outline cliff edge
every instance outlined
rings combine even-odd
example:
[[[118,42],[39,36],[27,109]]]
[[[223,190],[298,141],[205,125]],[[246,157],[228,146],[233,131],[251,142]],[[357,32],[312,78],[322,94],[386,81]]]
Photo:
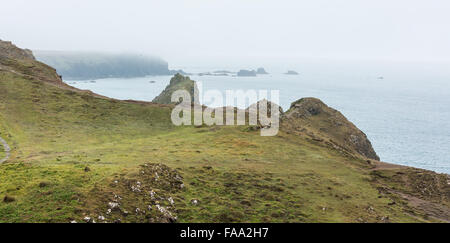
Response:
[[[379,161],[380,159],[376,153],[366,135],[337,110],[329,107],[319,99],[315,98],[303,98],[293,103],[288,111],[284,114],[283,119],[285,127],[289,130],[308,134],[316,140],[321,140],[329,142],[349,152],[359,154],[367,158]]]

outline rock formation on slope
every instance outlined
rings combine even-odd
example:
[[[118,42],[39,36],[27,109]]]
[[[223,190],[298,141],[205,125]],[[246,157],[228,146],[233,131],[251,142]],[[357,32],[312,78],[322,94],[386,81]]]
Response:
[[[266,127],[270,122],[271,124],[272,113],[272,109],[278,109],[278,118],[282,118],[283,114],[283,110],[282,107],[277,104],[267,100],[268,99],[263,99],[253,104],[248,107],[245,111],[248,114],[246,119],[249,121],[250,114],[257,118],[257,124],[260,128],[265,126],[262,124],[266,124]],[[264,117],[260,117],[259,112],[262,106],[260,105],[266,105],[266,109],[267,113]],[[253,125],[255,124],[250,124]]]
[[[338,111],[329,107],[320,100],[315,98],[303,98],[293,103],[288,111],[283,116],[283,126],[291,131],[296,131],[306,133],[313,136],[316,140],[325,140],[350,152],[360,154],[367,158],[376,160],[380,159],[374,150],[366,135],[360,130],[343,115]]]
[[[164,91],[152,101],[153,103],[164,104],[174,104],[171,100],[173,92],[177,91],[178,90],[185,90],[189,92],[191,96],[191,101],[194,103],[199,101],[198,94],[199,94],[198,89],[196,82],[192,80],[188,77],[180,74],[176,74],[170,81],[170,84],[166,87]]]
[[[12,42],[0,40],[0,57],[4,58],[17,59],[23,60],[24,59],[30,59],[35,60],[35,58],[33,55],[31,50],[27,49],[21,49],[14,45]]]

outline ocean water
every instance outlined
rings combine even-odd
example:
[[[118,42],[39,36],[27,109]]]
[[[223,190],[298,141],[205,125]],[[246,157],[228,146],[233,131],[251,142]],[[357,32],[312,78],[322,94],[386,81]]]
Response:
[[[446,67],[431,65],[405,64],[381,64],[337,63],[306,63],[296,70],[301,74],[297,76],[284,75],[282,68],[265,69],[272,74],[255,77],[210,76],[191,75],[191,79],[202,82],[203,92],[210,90],[220,90],[225,95],[225,90],[280,90],[280,104],[286,111],[292,102],[303,97],[318,97],[327,104],[343,113],[349,120],[366,133],[382,161],[421,168],[450,174],[450,72],[446,73]],[[131,79],[104,79],[85,81],[65,81],[69,84],[81,89],[87,89],[102,95],[119,99],[129,99],[150,101],[160,93],[170,81],[171,76],[151,76]],[[226,69],[222,67],[177,67],[193,73]],[[232,71],[240,70],[235,67]],[[242,108],[243,104],[236,104]]]

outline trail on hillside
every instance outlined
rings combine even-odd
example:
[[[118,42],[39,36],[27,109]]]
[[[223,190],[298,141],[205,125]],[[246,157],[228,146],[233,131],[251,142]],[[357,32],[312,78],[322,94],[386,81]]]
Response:
[[[4,139],[0,137],[0,144],[2,144],[5,152],[6,154],[4,158],[0,158],[0,164],[3,163],[9,159],[10,155],[10,148],[9,146]]]

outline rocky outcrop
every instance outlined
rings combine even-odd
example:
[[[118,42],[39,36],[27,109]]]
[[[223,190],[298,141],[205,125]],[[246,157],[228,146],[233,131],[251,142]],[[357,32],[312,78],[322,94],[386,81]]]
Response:
[[[84,218],[80,220],[89,223],[124,223],[128,222],[139,223],[173,223],[177,221],[177,212],[176,205],[179,200],[175,197],[179,192],[184,190],[183,178],[179,172],[163,164],[149,163],[140,166],[138,173],[132,173],[115,177],[112,181],[105,183],[104,188],[95,187],[89,194],[85,203],[87,207]]]
[[[284,74],[288,75],[299,75],[299,73],[295,71],[290,70]]]
[[[27,59],[31,60],[35,60],[35,58],[33,55],[32,51],[28,49],[21,49],[14,45],[12,42],[0,40],[0,58],[18,59],[22,60]]]
[[[237,74],[237,76],[242,77],[253,77],[257,76],[256,71],[252,70],[240,70]]]
[[[248,107],[245,111],[247,115],[247,120],[248,122],[250,116],[252,115],[257,118],[257,124],[259,127],[263,127],[262,123],[263,124],[270,124],[271,122],[271,118],[273,108],[278,110],[278,116],[281,118],[283,114],[283,109],[277,104],[267,100],[268,99],[263,99],[253,104]],[[259,113],[262,106],[260,105],[266,105],[267,113],[265,117],[260,117]],[[255,124],[250,124],[253,125]]]
[[[329,107],[320,100],[315,98],[303,98],[293,103],[288,111],[283,116],[283,125],[284,129],[305,133],[311,136],[316,140],[321,141],[325,141],[352,153],[356,153],[370,159],[379,160],[378,156],[374,150],[371,143],[365,134],[360,130],[343,115],[338,111]]]
[[[256,72],[256,73],[260,75],[264,75],[269,74],[265,69],[261,67],[262,68],[258,68]]]
[[[152,101],[153,103],[164,104],[175,104],[171,101],[172,95],[173,93],[178,90],[185,90],[189,92],[190,94],[192,103],[198,103],[199,99],[198,97],[199,91],[198,93],[198,88],[195,81],[191,80],[189,77],[181,75],[182,74],[176,74],[171,80],[169,85],[167,86],[163,92]]]
[[[6,71],[10,72],[26,77],[31,78],[35,78],[44,81],[60,85],[63,85],[62,79],[57,73],[55,69],[47,65],[36,60],[31,51],[27,49],[21,49],[16,46],[10,42],[0,40],[0,71]]]

